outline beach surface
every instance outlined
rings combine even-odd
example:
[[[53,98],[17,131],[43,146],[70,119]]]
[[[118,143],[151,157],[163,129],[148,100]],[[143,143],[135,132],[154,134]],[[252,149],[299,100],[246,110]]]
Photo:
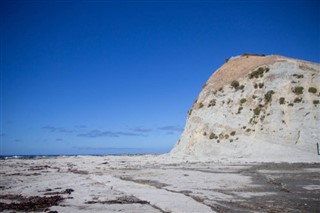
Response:
[[[209,161],[205,162],[182,160],[175,160],[166,155],[137,155],[135,156],[65,156],[34,159],[12,159],[0,160],[0,175],[1,179],[0,188],[0,212],[119,212],[178,213],[235,212],[320,212],[320,163],[294,163]]]

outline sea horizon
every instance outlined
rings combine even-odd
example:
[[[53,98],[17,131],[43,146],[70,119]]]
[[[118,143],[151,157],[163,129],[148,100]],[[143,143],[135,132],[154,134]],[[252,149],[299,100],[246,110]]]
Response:
[[[4,154],[0,154],[0,159],[32,159],[47,158],[51,158],[64,156],[68,157],[79,156],[122,156],[133,155],[131,156],[138,155],[158,155],[167,153],[171,150],[170,149],[158,148],[152,148],[148,149],[142,148],[124,148],[118,149],[120,148],[114,149],[106,149],[105,153],[99,152],[101,153],[67,153],[69,154],[64,153],[58,154],[59,153],[51,154]]]

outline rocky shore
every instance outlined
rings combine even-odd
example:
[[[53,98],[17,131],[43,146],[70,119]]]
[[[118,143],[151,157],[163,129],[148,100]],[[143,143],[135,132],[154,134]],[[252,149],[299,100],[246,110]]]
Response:
[[[167,155],[142,155],[140,156],[82,156],[33,159],[8,159],[0,161],[1,171],[0,211],[5,212],[145,212],[154,213],[207,212],[318,212],[320,208],[320,163],[289,163],[235,162],[209,161],[205,162],[189,161],[175,161]]]

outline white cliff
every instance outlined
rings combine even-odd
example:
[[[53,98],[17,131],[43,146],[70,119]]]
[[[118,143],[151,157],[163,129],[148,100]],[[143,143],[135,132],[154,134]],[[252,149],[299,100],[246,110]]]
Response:
[[[223,158],[246,158],[250,159],[286,161],[288,159],[296,159],[296,161],[320,161],[320,156],[317,155],[317,143],[320,143],[320,65],[315,63],[293,59],[276,55],[264,56],[245,55],[231,59],[221,67],[209,78],[189,112],[185,128],[180,139],[171,152],[171,156],[192,156],[198,158],[212,159]]]

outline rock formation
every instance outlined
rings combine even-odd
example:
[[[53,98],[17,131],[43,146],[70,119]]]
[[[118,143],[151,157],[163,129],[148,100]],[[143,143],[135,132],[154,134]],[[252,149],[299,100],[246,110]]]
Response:
[[[211,158],[220,157],[250,158],[251,157],[263,159],[277,158],[284,159],[290,154],[292,158],[309,157],[320,160],[320,156],[317,155],[317,143],[320,143],[320,65],[315,63],[293,59],[277,55],[263,56],[245,54],[230,59],[209,78],[189,112],[185,128],[180,139],[170,153],[175,156],[186,155]]]

